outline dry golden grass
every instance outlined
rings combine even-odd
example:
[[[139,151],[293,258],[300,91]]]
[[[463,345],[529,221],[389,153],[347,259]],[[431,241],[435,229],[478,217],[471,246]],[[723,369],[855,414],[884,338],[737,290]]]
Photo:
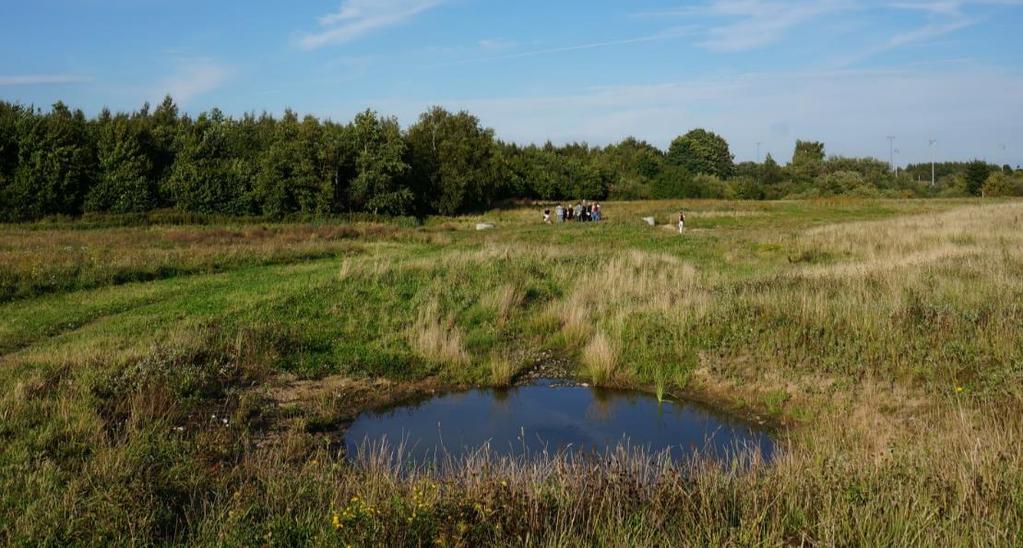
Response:
[[[619,364],[618,348],[611,338],[599,330],[590,340],[582,351],[581,362],[590,379],[595,386],[604,386],[613,385],[616,380]]]
[[[503,284],[493,291],[484,296],[483,301],[484,306],[490,307],[494,310],[497,321],[499,325],[504,325],[513,310],[519,307],[522,303],[525,296],[523,290],[518,286],[514,284]]]
[[[409,336],[411,345],[420,356],[434,363],[446,365],[463,365],[469,363],[469,356],[463,349],[461,331],[451,318],[442,316],[438,303],[434,300],[429,302],[427,306],[420,310],[417,321],[410,331]]]
[[[505,387],[510,385],[517,371],[515,365],[505,356],[498,354],[493,354],[487,360],[491,384],[498,387]]]

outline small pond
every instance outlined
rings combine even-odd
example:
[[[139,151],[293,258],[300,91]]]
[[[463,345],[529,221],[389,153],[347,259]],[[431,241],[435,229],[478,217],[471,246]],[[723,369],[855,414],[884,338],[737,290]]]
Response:
[[[772,438],[761,428],[692,403],[667,401],[659,403],[652,395],[633,391],[600,389],[558,381],[540,380],[527,385],[504,389],[479,389],[436,396],[384,410],[364,413],[353,422],[345,434],[345,447],[350,459],[360,452],[384,445],[392,451],[401,443],[404,460],[426,465],[441,458],[464,456],[488,445],[492,455],[517,457],[547,453],[600,453],[622,446],[651,453],[669,452],[674,460],[680,461],[698,453],[726,461],[738,453],[759,452],[764,460],[770,460],[774,450]]]

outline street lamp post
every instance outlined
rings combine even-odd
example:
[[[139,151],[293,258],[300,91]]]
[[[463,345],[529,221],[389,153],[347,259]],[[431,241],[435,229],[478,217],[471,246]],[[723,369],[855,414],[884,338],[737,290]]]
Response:
[[[929,139],[929,145],[931,156],[931,187],[933,188],[935,185],[935,159],[934,146],[938,141],[934,139]]]
[[[895,172],[894,155],[894,146],[895,136],[886,136],[889,142],[890,148],[890,171]]]

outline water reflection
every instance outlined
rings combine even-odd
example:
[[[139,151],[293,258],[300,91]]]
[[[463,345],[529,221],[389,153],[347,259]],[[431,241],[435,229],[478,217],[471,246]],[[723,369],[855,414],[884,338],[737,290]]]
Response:
[[[563,451],[574,453],[582,451],[601,453],[622,443],[652,453],[668,451],[673,459],[680,460],[699,452],[727,460],[741,451],[757,451],[768,461],[773,453],[773,444],[767,433],[749,424],[686,402],[658,402],[654,397],[638,392],[561,385],[552,381],[538,381],[530,385],[499,390],[480,389],[443,395],[379,412],[362,414],[346,432],[345,443],[348,456],[355,456],[362,445],[379,446],[383,440],[392,445],[404,444],[405,457],[418,464],[428,463],[440,456],[458,457],[488,444],[494,455],[507,456]]]

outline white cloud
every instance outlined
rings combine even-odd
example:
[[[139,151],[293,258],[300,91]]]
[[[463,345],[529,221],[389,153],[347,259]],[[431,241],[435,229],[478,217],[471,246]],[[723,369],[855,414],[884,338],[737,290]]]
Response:
[[[0,86],[23,86],[46,85],[61,85],[87,83],[91,81],[89,78],[77,75],[65,74],[33,74],[31,75],[0,75]]]
[[[233,71],[229,68],[209,60],[202,59],[183,62],[179,65],[175,73],[157,84],[151,94],[154,99],[162,98],[165,94],[169,94],[180,104],[186,104],[192,99],[219,88],[229,80]]]
[[[316,49],[324,46],[348,42],[362,37],[380,29],[400,24],[424,12],[442,4],[445,0],[343,0],[340,8],[337,12],[321,17],[319,21],[322,30],[307,34],[301,38],[300,45],[306,49]]]

